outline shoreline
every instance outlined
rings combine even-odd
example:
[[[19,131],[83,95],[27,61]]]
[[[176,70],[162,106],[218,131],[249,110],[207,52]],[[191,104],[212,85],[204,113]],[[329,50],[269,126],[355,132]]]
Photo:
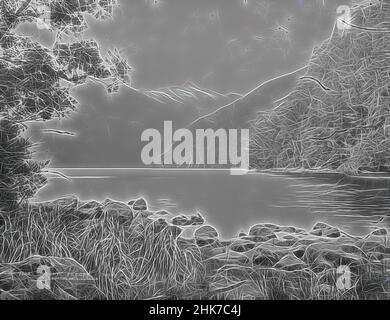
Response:
[[[124,203],[107,199],[101,203],[96,201],[82,202],[75,198],[65,198],[42,203],[30,203],[21,214],[10,217],[1,216],[0,228],[2,233],[0,271],[4,276],[0,285],[0,299],[40,299],[43,295],[51,299],[200,299],[204,300],[217,299],[249,300],[260,299],[390,299],[388,286],[390,257],[389,228],[379,228],[364,236],[353,236],[333,226],[320,222],[315,223],[310,230],[291,226],[284,226],[268,223],[258,223],[236,237],[228,240],[220,239],[217,229],[207,223],[201,215],[168,217],[167,211],[149,211],[147,202],[141,198]],[[36,289],[37,275],[34,271],[35,266],[43,265],[52,270],[52,290]],[[337,287],[340,267],[350,271],[351,287],[341,289]],[[196,228],[194,236],[188,239],[182,237],[183,230],[190,226]],[[81,274],[84,279],[74,278],[72,274]]]

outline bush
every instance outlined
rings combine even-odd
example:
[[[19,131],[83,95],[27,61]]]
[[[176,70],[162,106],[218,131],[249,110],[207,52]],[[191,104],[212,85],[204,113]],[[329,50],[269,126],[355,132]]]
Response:
[[[315,169],[328,169],[351,173],[355,173],[361,170],[381,171],[390,169],[390,141],[389,137],[390,111],[390,58],[388,54],[390,50],[390,27],[388,23],[390,16],[390,1],[359,2],[352,9],[352,28],[343,32],[335,29],[329,39],[313,51],[306,75],[299,80],[295,89],[273,110],[260,114],[254,123],[251,150],[251,165],[258,168]]]

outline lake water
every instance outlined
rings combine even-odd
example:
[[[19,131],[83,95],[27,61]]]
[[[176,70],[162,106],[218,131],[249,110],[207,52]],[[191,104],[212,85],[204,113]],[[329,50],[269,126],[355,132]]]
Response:
[[[55,175],[50,176],[49,184],[38,193],[37,200],[49,200],[68,195],[74,194],[83,200],[103,200],[107,198],[124,201],[128,201],[142,196],[147,200],[152,210],[164,209],[174,214],[192,214],[199,212],[206,218],[208,223],[217,227],[223,238],[236,236],[241,230],[246,231],[255,223],[268,222],[309,228],[317,221],[323,221],[339,227],[353,234],[365,234],[374,228],[390,225],[390,177],[384,176],[358,177],[348,177],[334,174],[330,175],[274,174],[251,172],[246,175],[230,175],[229,170],[171,170],[157,169],[153,170],[137,169],[63,169],[59,171],[71,178],[71,182]]]

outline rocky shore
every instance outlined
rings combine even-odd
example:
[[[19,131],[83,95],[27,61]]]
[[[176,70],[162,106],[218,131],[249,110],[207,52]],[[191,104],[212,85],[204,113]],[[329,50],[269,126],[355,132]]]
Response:
[[[110,200],[85,202],[73,197],[42,203],[31,203],[15,216],[0,216],[0,299],[228,299],[389,299],[390,279],[390,249],[387,229],[378,229],[367,235],[360,237],[352,236],[333,226],[320,222],[316,223],[311,230],[265,223],[256,224],[246,233],[242,232],[228,241],[220,239],[217,229],[209,225],[201,215],[185,216],[174,216],[166,211],[150,211],[144,198],[132,200],[127,203]],[[189,227],[196,229],[192,238],[185,238],[182,233]]]

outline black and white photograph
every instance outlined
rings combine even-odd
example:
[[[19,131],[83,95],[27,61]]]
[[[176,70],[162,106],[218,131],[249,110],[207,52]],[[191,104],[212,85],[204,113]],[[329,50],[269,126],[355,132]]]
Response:
[[[148,304],[143,315],[149,319],[159,316],[182,318],[197,315],[200,320],[216,314],[221,319],[246,318],[245,301],[260,309],[263,300],[390,300],[390,0],[0,0],[0,300],[122,300]]]

